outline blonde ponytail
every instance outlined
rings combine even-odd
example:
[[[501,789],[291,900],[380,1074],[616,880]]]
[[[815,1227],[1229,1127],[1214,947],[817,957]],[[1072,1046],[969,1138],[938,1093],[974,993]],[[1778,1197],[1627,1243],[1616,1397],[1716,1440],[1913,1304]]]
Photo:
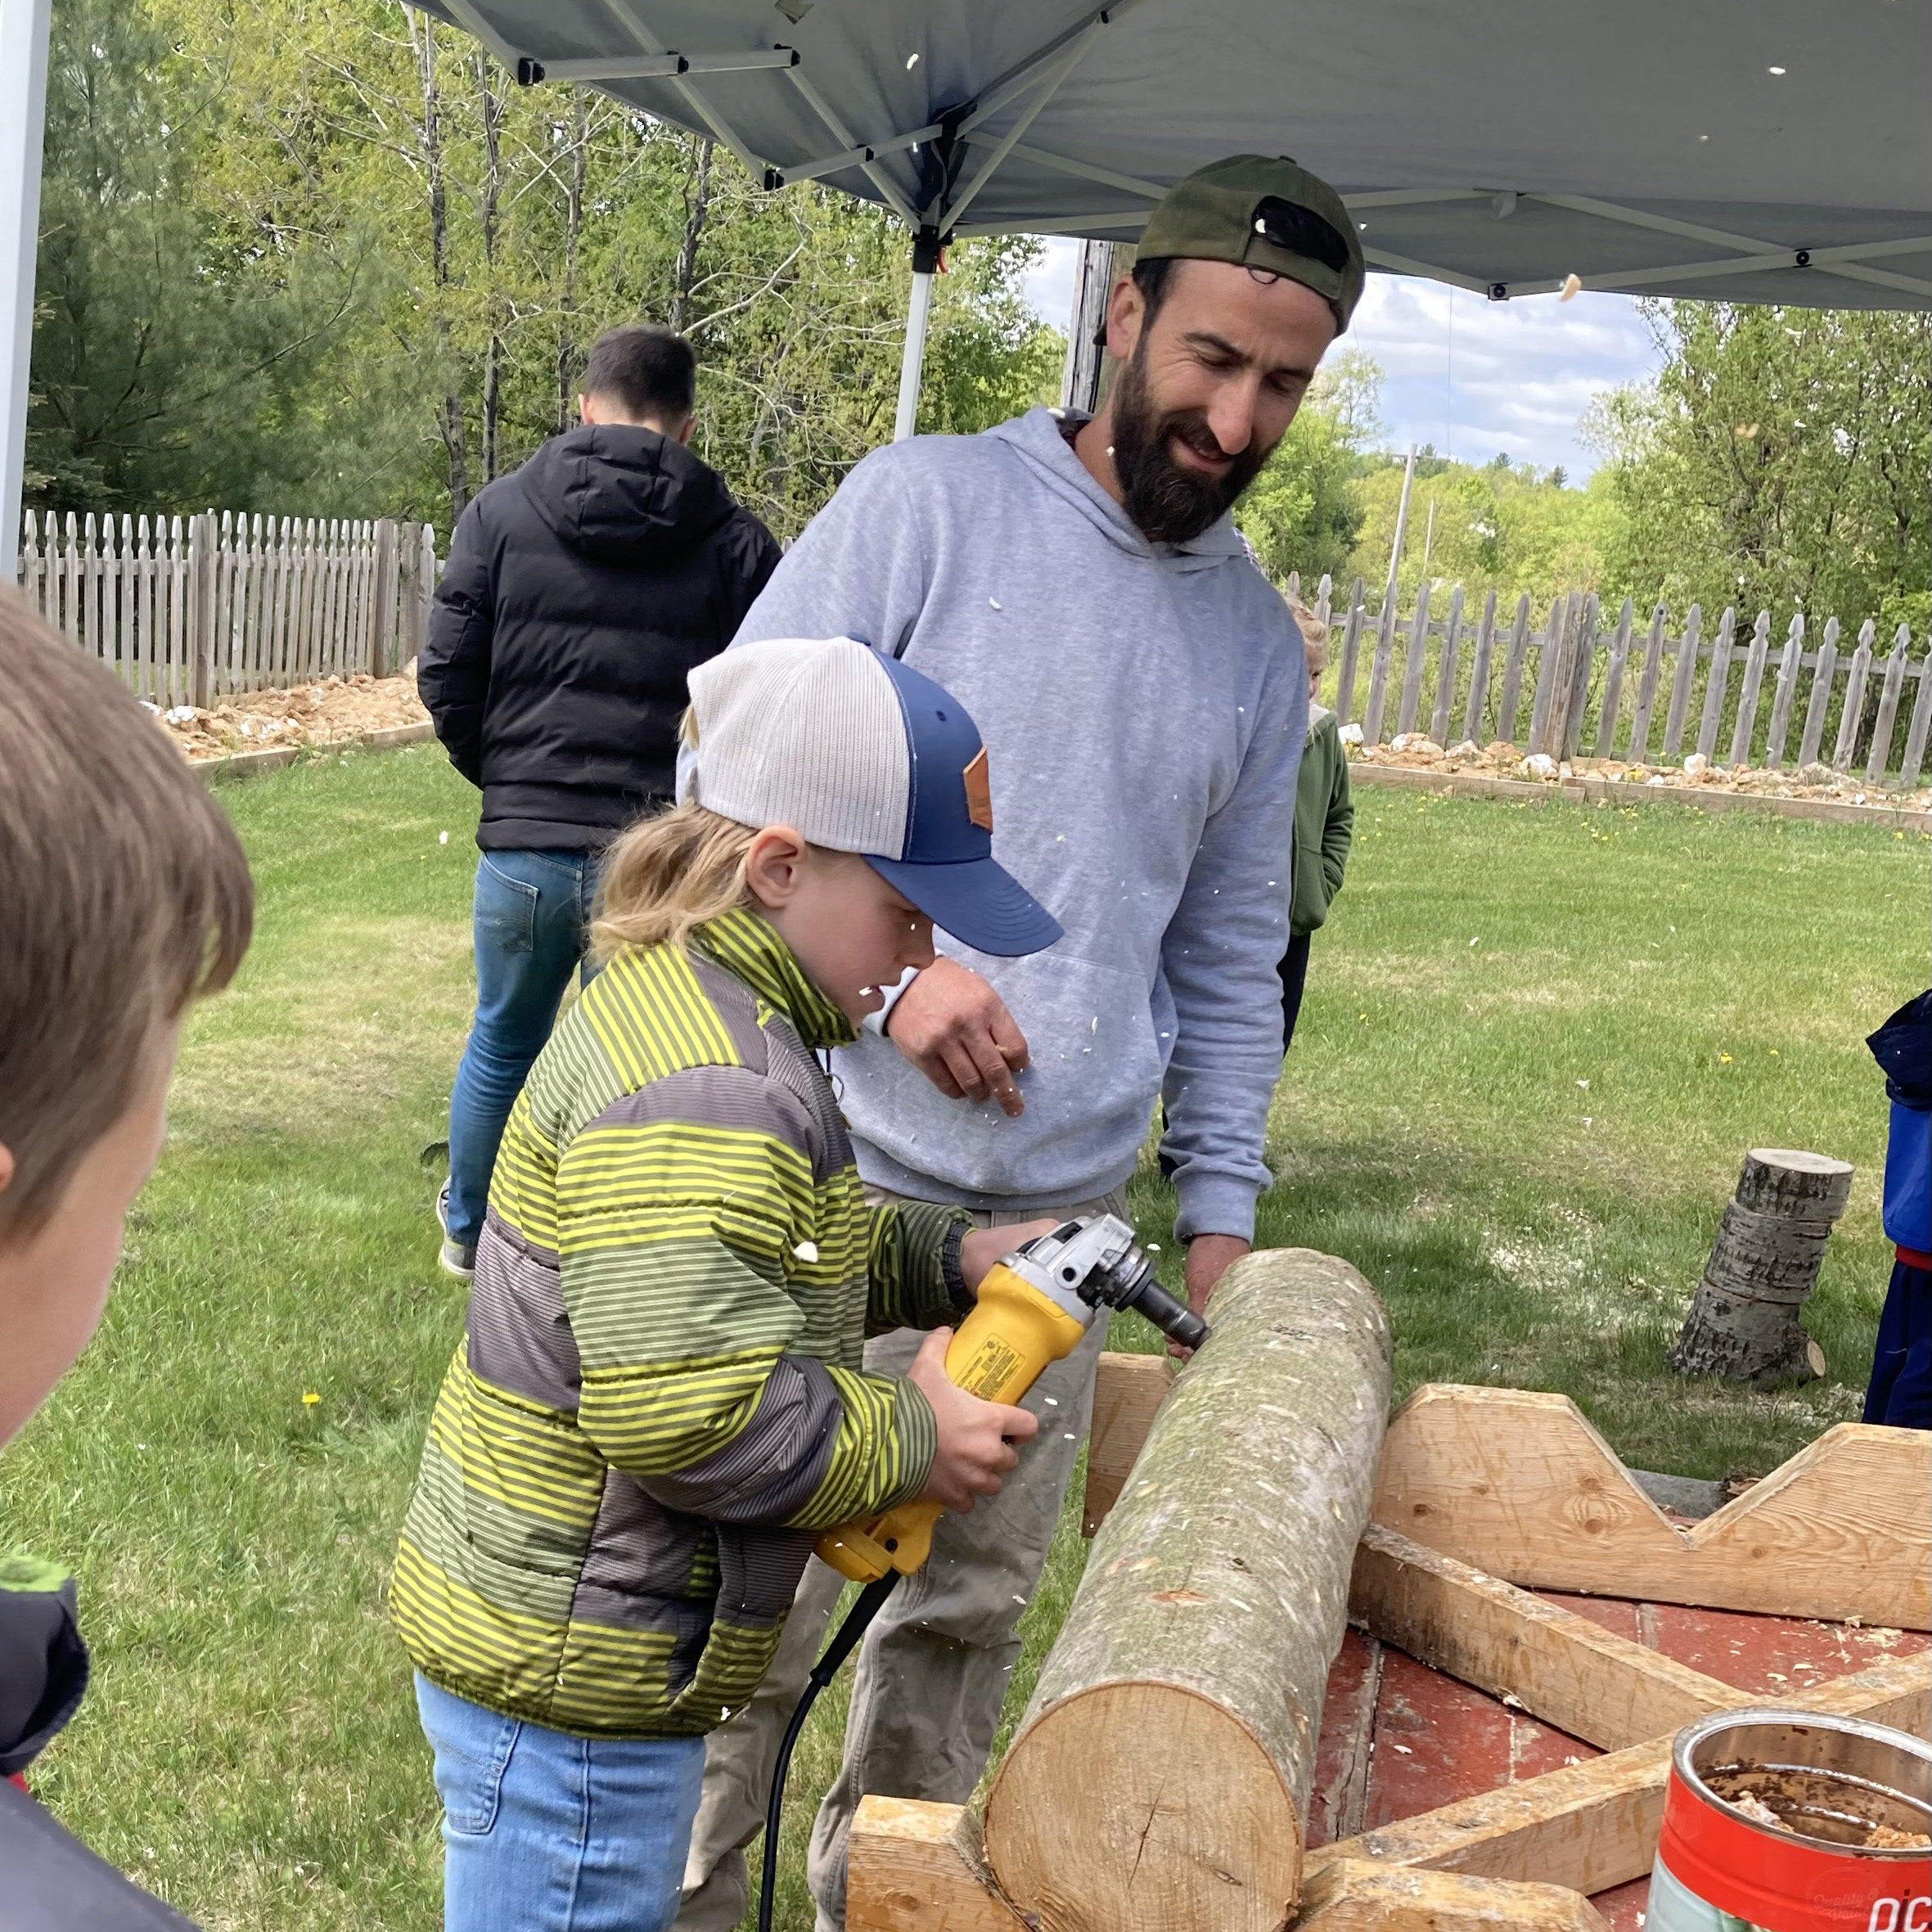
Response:
[[[609,847],[602,867],[597,908],[591,928],[591,954],[600,963],[624,948],[668,944],[682,946],[693,927],[752,902],[745,882],[745,861],[758,830],[688,802],[633,824]]]

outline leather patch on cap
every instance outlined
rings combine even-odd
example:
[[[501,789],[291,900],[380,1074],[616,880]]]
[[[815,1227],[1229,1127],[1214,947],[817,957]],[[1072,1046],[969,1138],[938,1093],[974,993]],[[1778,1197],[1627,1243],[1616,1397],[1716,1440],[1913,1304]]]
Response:
[[[989,758],[984,745],[963,772],[969,817],[972,824],[991,833],[993,829],[993,816],[990,794]]]

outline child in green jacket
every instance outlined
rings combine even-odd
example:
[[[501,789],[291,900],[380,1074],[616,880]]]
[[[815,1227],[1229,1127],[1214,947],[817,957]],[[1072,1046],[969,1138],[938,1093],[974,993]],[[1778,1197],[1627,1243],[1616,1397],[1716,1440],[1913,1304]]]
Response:
[[[608,963],[556,1029],[511,1115],[488,1198],[466,1325],[438,1401],[394,1569],[391,1612],[411,1659],[445,1818],[445,1926],[456,1932],[669,1927],[675,1915],[709,1732],[744,1706],[763,1677],[818,1533],[916,1497],[962,1510],[994,1491],[1038,1424],[1027,1412],[971,1398],[945,1376],[944,1344],[988,1266],[1049,1223],[980,1231],[947,1205],[868,1208],[821,1051],[845,1043],[906,969],[930,964],[934,921],[977,949],[1014,956],[1051,945],[1061,929],[992,858],[985,754],[971,718],[940,687],[858,642],[762,642],[726,652],[691,673],[687,802],[624,833],[606,859],[592,945]],[[935,1331],[903,1379],[862,1372],[865,1335],[907,1325]]]
[[[1310,696],[1308,736],[1299,776],[1293,841],[1290,942],[1280,968],[1283,998],[1283,1052],[1289,1050],[1302,1001],[1312,933],[1324,922],[1334,898],[1341,888],[1351,846],[1353,814],[1345,748],[1340,740],[1335,713],[1318,702],[1320,681],[1326,662],[1327,625],[1296,599],[1289,598],[1290,608],[1302,635],[1308,660]]]

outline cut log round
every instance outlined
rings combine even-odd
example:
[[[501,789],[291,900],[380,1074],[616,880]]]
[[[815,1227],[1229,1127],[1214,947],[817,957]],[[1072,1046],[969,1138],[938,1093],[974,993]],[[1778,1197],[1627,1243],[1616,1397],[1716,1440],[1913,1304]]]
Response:
[[[1851,1163],[1805,1151],[1765,1148],[1749,1151],[1734,1195],[1738,1206],[1754,1212],[1831,1223],[1843,1217],[1854,1170]]]
[[[1084,1577],[986,1804],[985,1854],[1007,1897],[1043,1932],[1274,1932],[1290,1916],[1299,1892],[1303,1835],[1324,1686],[1343,1634],[1353,1548],[1367,1522],[1389,1389],[1389,1326],[1373,1290],[1348,1263],[1307,1250],[1256,1253],[1229,1271],[1206,1311],[1214,1334],[1174,1382],[1120,1498],[1094,1538]]]
[[[1850,1164],[1801,1150],[1758,1149],[1747,1155],[1733,1200],[1727,1205],[1718,1237],[1672,1357],[1673,1367],[1682,1374],[1713,1373],[1761,1383],[1808,1380],[1822,1372],[1822,1358],[1802,1326],[1799,1313],[1817,1281],[1833,1222],[1844,1211],[1853,1170]]]

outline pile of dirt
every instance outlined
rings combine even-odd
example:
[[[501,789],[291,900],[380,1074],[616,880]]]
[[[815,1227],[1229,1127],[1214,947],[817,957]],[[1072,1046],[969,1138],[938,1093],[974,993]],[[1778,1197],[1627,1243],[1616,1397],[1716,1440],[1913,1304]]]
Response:
[[[1932,807],[1932,788],[1903,789],[1870,784],[1856,773],[1840,773],[1817,762],[1794,770],[1772,771],[1741,766],[1727,768],[1694,754],[1680,766],[1635,764],[1619,760],[1586,758],[1560,761],[1542,754],[1528,756],[1515,744],[1497,741],[1480,747],[1469,740],[1445,749],[1420,733],[1407,733],[1374,747],[1349,742],[1349,759],[1363,764],[1479,775],[1555,785],[1567,780],[1595,777],[1650,787],[1682,787],[1782,797],[1823,799],[1921,810]],[[1344,738],[1359,727],[1344,727]]]
[[[417,695],[412,664],[400,675],[378,679],[364,673],[330,677],[289,689],[270,689],[229,695],[209,709],[187,705],[155,710],[158,721],[194,763],[249,751],[325,745],[357,740],[373,732],[427,722],[428,715]]]

